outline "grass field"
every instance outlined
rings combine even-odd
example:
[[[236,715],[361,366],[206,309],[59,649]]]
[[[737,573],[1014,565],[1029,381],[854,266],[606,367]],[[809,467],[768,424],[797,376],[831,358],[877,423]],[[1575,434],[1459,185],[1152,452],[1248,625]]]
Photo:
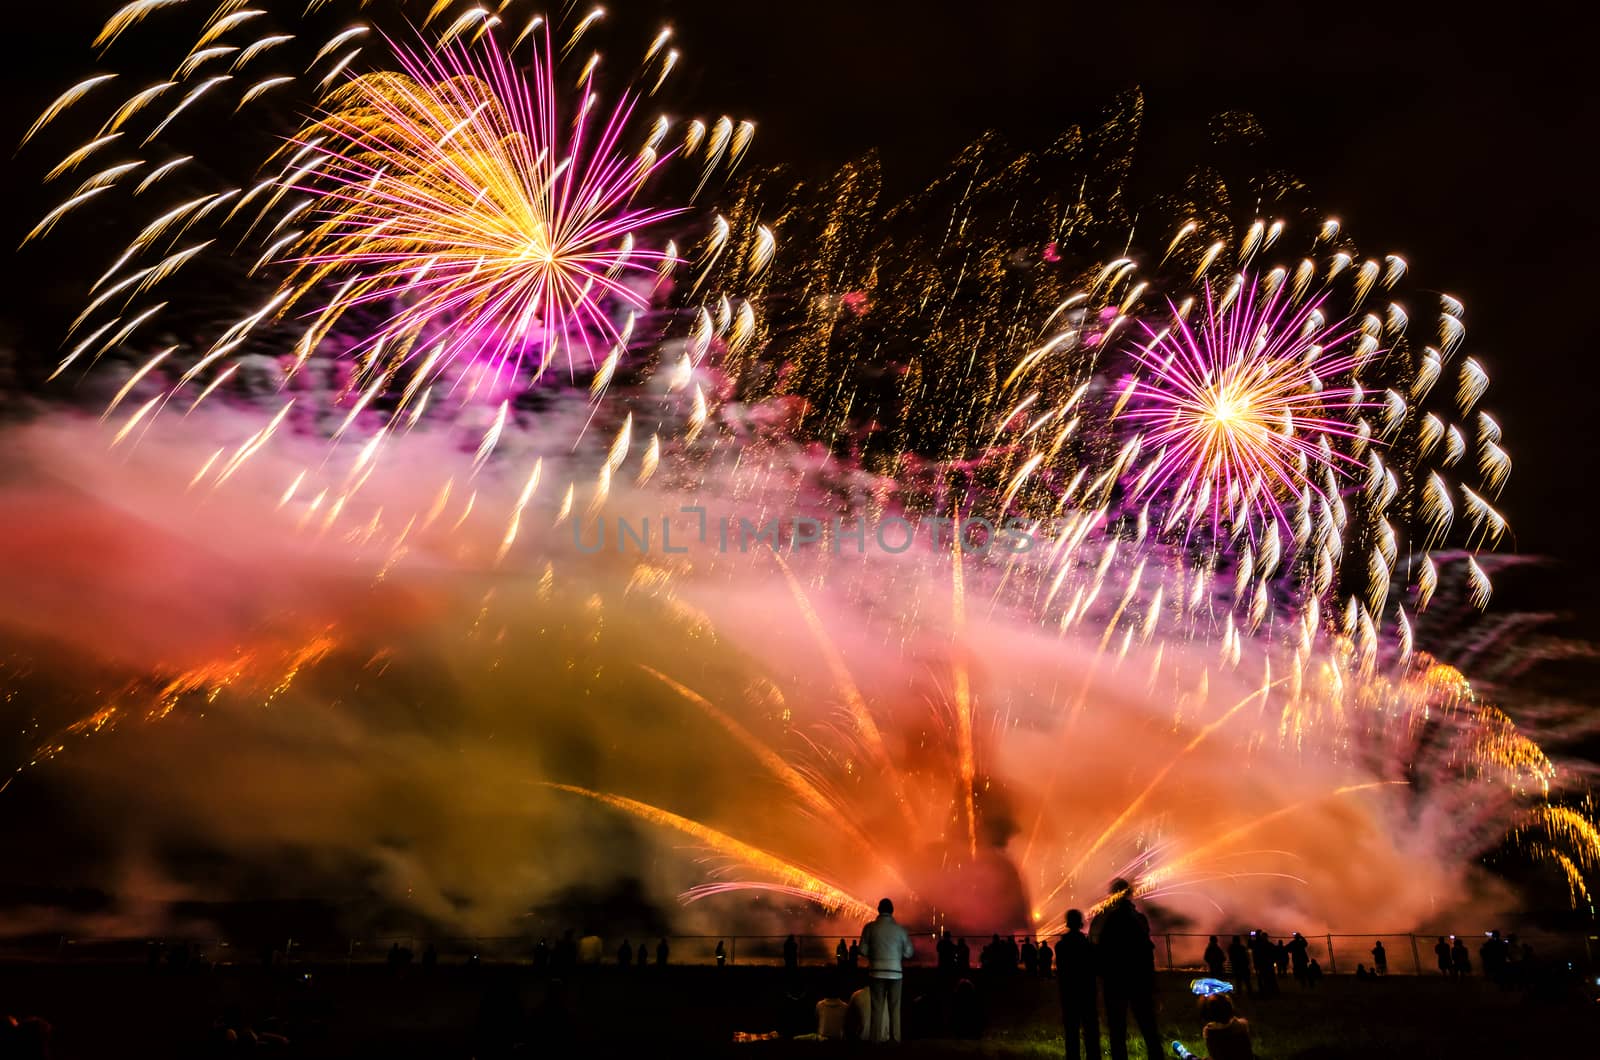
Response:
[[[848,996],[860,974],[808,968],[796,980],[773,968],[580,969],[559,987],[519,967],[443,967],[428,975],[415,967],[397,975],[375,966],[222,967],[201,972],[172,972],[133,965],[0,965],[0,1011],[45,1017],[55,1026],[54,1055],[65,1060],[125,1056],[201,1057],[231,1055],[212,1041],[215,1022],[280,1031],[292,1044],[280,1054],[305,1057],[740,1056],[763,1060],[821,1053],[871,1053],[869,1045],[792,1041],[792,1035],[813,1029],[812,1007],[820,996]],[[1532,999],[1478,980],[1329,978],[1314,992],[1298,992],[1291,982],[1275,1002],[1243,1000],[1239,1008],[1255,1028],[1258,1055],[1270,1059],[1594,1056],[1600,1005],[1576,984],[1562,996]],[[917,1057],[1046,1057],[1063,1052],[1053,983],[1019,977],[982,985],[986,1030],[980,1041],[942,1039],[939,978],[922,971],[907,980],[906,1044],[897,1055]],[[1162,976],[1162,1037],[1180,1039],[1201,1054],[1194,1000],[1186,991],[1187,975]],[[733,1045],[734,1032],[781,1032],[785,1039]]]

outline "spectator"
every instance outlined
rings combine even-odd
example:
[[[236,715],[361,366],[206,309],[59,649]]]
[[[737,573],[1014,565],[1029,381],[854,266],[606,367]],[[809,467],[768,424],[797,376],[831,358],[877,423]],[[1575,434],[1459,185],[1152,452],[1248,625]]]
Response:
[[[1382,941],[1378,939],[1371,951],[1373,959],[1373,975],[1378,976],[1387,976],[1387,954]]]
[[[965,938],[957,938],[955,959],[957,968],[963,972],[969,971],[971,967],[970,947]]]
[[[1057,976],[1067,1059],[1076,1060],[1082,1055],[1094,1060],[1100,1060],[1101,1048],[1096,996],[1097,969],[1093,944],[1083,932],[1084,917],[1081,911],[1074,909],[1067,912],[1065,922],[1067,930],[1057,941],[1056,953],[1059,972]]]
[[[847,1024],[847,1038],[859,1041],[869,1040],[871,1025],[871,991],[866,987],[861,987],[854,991],[850,997]]]
[[[658,942],[656,949],[656,964],[659,968],[668,964],[670,950],[667,940],[663,937]]]
[[[646,944],[642,940],[636,951],[636,966],[639,968],[644,968],[648,966],[648,949]]]
[[[1323,974],[1321,967],[1317,960],[1314,957],[1309,960],[1307,970],[1307,984],[1309,988],[1315,989]]]
[[[549,967],[550,951],[546,938],[541,937],[533,949],[532,958],[532,964],[535,971],[543,972]]]
[[[1264,998],[1273,998],[1278,995],[1277,974],[1277,955],[1276,948],[1267,933],[1263,931],[1252,932],[1251,951],[1251,959],[1255,968],[1260,996]]]
[[[576,967],[578,956],[578,946],[574,930],[569,928],[564,932],[562,937],[556,945],[553,955],[552,969],[558,972],[567,973]]]
[[[1300,932],[1295,932],[1286,948],[1295,981],[1304,986],[1306,969],[1309,958],[1309,944]]]
[[[1447,939],[1441,937],[1434,949],[1436,955],[1437,965],[1441,973],[1446,976],[1450,976],[1453,971],[1451,946]]]
[[[836,998],[824,998],[816,1003],[817,1028],[815,1036],[823,1040],[844,1040],[846,1033],[846,1018],[850,1007],[847,1002]]]
[[[901,1041],[902,962],[911,958],[914,954],[909,935],[893,918],[893,902],[886,897],[878,903],[879,916],[863,928],[859,950],[867,958],[871,1004],[870,1039],[874,1041]]]
[[[1025,938],[1020,947],[1020,961],[1024,973],[1030,977],[1036,977],[1038,972],[1037,950],[1031,939]]]
[[[1109,905],[1094,921],[1099,936],[1096,943],[1097,969],[1101,977],[1111,1060],[1126,1060],[1127,1015],[1131,1012],[1143,1039],[1148,1057],[1164,1056],[1156,1024],[1154,952],[1147,919],[1133,904],[1130,883],[1117,878],[1110,884]]]
[[[836,961],[839,968],[846,968],[849,964],[849,950],[846,941],[841,938],[835,951]]]
[[[622,942],[617,951],[617,962],[620,967],[626,968],[631,967],[633,960],[633,949],[629,941],[625,938]]]
[[[1480,955],[1481,967],[1486,978],[1503,988],[1506,986],[1505,975],[1505,944],[1497,929],[1489,933],[1485,941],[1480,947]]]
[[[724,940],[719,940],[714,951],[715,964],[719,967],[725,966],[727,959],[725,944]]]
[[[1217,979],[1226,979],[1226,956],[1218,940],[1218,936],[1212,935],[1209,939],[1203,958],[1211,977]]]
[[[792,971],[798,968],[798,944],[794,934],[789,934],[783,945],[783,956],[785,968]]]
[[[1233,984],[1247,995],[1252,994],[1251,966],[1249,950],[1239,935],[1234,935],[1228,949],[1229,961]]]
[[[1054,954],[1047,940],[1040,940],[1037,950],[1037,957],[1040,977],[1046,979],[1052,978],[1052,969]]]
[[[954,970],[956,962],[956,947],[950,932],[947,928],[942,934],[936,946],[937,961],[939,969],[943,972],[949,972]]]
[[[1457,979],[1471,974],[1471,962],[1469,952],[1463,940],[1458,937],[1455,940],[1451,949],[1451,961],[1452,973]]]
[[[855,940],[852,940],[849,947],[848,954],[848,959],[849,967],[854,968],[858,967],[862,955],[859,943]]]
[[[1250,1029],[1247,1021],[1235,1015],[1231,1000],[1224,994],[1207,998],[1202,1004],[1201,1011],[1205,1022],[1202,1034],[1210,1060],[1253,1060],[1253,1050]]]

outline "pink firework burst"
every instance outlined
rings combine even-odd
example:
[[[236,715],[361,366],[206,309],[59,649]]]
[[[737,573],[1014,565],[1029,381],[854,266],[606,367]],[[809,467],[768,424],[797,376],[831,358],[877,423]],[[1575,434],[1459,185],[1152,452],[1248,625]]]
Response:
[[[428,378],[454,363],[486,364],[495,379],[538,381],[564,349],[571,372],[627,344],[630,313],[645,308],[651,283],[629,285],[630,274],[655,273],[672,265],[671,254],[637,245],[638,233],[680,211],[635,205],[634,199],[670,155],[655,151],[665,124],[630,150],[622,145],[636,101],[626,93],[609,111],[601,106],[590,66],[579,81],[574,105],[563,110],[548,33],[532,46],[531,62],[524,70],[487,34],[477,46],[447,45],[419,53],[395,46],[401,69],[357,76],[330,97],[322,117],[295,140],[306,160],[289,179],[294,189],[309,193],[310,229],[284,247],[285,260],[294,266],[289,304],[313,297],[317,319],[299,350],[302,361],[337,317],[362,306],[390,314],[362,334],[353,355],[373,365],[397,366],[420,358],[419,377]]]
[[[1232,297],[1218,301],[1208,287],[1201,320],[1194,326],[1173,306],[1170,326],[1152,331],[1133,354],[1138,366],[1130,386],[1124,417],[1141,427],[1145,451],[1157,453],[1138,481],[1138,496],[1172,490],[1172,511],[1189,505],[1189,524],[1208,522],[1215,528],[1244,519],[1251,535],[1266,520],[1284,520],[1283,500],[1306,492],[1326,497],[1343,466],[1359,466],[1341,447],[1360,434],[1352,418],[1362,406],[1362,390],[1352,377],[1364,356],[1349,349],[1355,330],[1323,320],[1320,298],[1298,305],[1279,287],[1258,295],[1259,283],[1245,276]]]

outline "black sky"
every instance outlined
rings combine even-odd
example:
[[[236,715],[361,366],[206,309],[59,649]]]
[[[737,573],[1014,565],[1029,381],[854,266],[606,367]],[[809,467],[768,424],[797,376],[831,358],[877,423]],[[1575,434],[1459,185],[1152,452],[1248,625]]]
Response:
[[[984,128],[998,128],[1023,147],[1043,141],[1071,122],[1091,118],[1120,89],[1141,85],[1147,98],[1146,149],[1158,152],[1218,110],[1247,109],[1259,115],[1283,164],[1309,184],[1315,201],[1369,245],[1405,254],[1418,281],[1458,295],[1468,303],[1469,344],[1494,377],[1486,406],[1501,419],[1516,466],[1503,503],[1522,551],[1555,556],[1564,572],[1558,605],[1592,616],[1587,597],[1600,588],[1600,570],[1588,560],[1595,492],[1598,367],[1591,323],[1600,284],[1595,252],[1600,205],[1593,160],[1600,119],[1595,47],[1571,5],[1193,3],[1170,5],[995,2],[637,0],[613,3],[612,19],[675,24],[688,83],[700,102],[759,122],[754,162],[785,161],[818,172],[876,146],[883,152],[890,188],[913,189],[936,176],[941,163]],[[91,68],[88,41],[114,0],[8,4],[3,18],[5,115],[0,137],[13,144],[44,103]],[[8,194],[37,179],[36,164],[1,165]],[[26,285],[0,309],[14,334],[29,313]],[[15,215],[5,220],[6,235],[26,228]]]

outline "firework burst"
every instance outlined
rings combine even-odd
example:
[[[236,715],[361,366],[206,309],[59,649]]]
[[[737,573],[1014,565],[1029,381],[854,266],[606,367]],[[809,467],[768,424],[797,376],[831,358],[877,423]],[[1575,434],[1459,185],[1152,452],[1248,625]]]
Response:
[[[1165,489],[1175,494],[1170,506],[1189,505],[1218,532],[1224,523],[1244,522],[1253,532],[1267,519],[1287,523],[1283,503],[1308,491],[1325,501],[1324,483],[1362,465],[1333,446],[1345,446],[1357,433],[1351,423],[1361,392],[1358,386],[1329,384],[1356,367],[1358,360],[1339,348],[1353,337],[1339,325],[1325,326],[1317,303],[1291,308],[1281,289],[1257,301],[1257,285],[1246,279],[1242,296],[1234,288],[1220,305],[1208,289],[1201,321],[1191,326],[1181,307],[1172,306],[1172,324],[1155,333],[1133,353],[1139,369],[1128,384],[1128,406],[1121,416],[1143,432],[1145,444],[1159,453],[1139,482],[1136,500]]]
[[[665,160],[651,143],[626,156],[618,145],[634,106],[627,97],[607,116],[597,117],[592,68],[580,86],[578,110],[567,135],[548,34],[542,34],[525,73],[500,49],[476,56],[463,45],[449,45],[417,55],[400,49],[404,74],[378,73],[355,77],[330,96],[327,115],[304,131],[287,151],[310,153],[293,178],[294,190],[311,196],[312,229],[282,252],[295,269],[289,306],[322,291],[335,291],[299,348],[302,360],[345,312],[400,303],[400,308],[356,342],[351,355],[395,370],[409,351],[426,358],[421,383],[459,361],[486,360],[495,375],[518,375],[529,360],[534,382],[549,368],[555,349],[582,350],[586,374],[598,366],[596,354],[628,341],[611,305],[636,313],[646,309],[649,296],[626,282],[635,272],[653,277],[671,256],[636,245],[638,234],[677,212],[631,205],[635,197]]]
[[[201,465],[193,485],[215,489],[282,436],[317,430],[362,441],[353,462],[290,473],[286,500],[344,520],[364,509],[350,500],[400,435],[432,420],[480,432],[475,474],[517,424],[516,399],[531,388],[587,386],[587,413],[539,420],[540,447],[573,446],[592,427],[615,432],[598,477],[601,494],[631,455],[646,477],[660,458],[662,436],[631,430],[633,414],[696,434],[712,412],[698,369],[713,349],[748,341],[755,310],[734,292],[749,258],[714,214],[689,218],[689,204],[714,178],[737,167],[750,145],[754,124],[640,116],[678,61],[669,29],[655,35],[623,88],[606,93],[600,53],[581,49],[605,15],[598,7],[558,28],[519,0],[484,8],[416,0],[239,3],[135,0],[114,13],[95,43],[105,54],[159,22],[164,30],[149,51],[172,45],[172,20],[200,16],[191,45],[174,54],[171,77],[113,96],[127,80],[114,69],[89,76],[60,95],[29,129],[25,143],[44,150],[52,128],[110,101],[94,133],[49,170],[47,184],[94,167],[39,223],[28,239],[44,238],[87,210],[133,218],[132,239],[91,283],[54,375],[85,370],[103,359],[134,364],[105,414],[120,416],[112,441],[134,445],[174,410],[185,413],[236,396],[281,392],[263,421]],[[214,157],[221,122],[253,171],[242,184],[208,184],[208,174],[238,170]],[[194,289],[203,269],[236,282],[225,323],[196,321],[220,285]],[[694,171],[674,184],[667,163],[694,157]],[[165,325],[183,338],[158,348],[149,337]],[[315,117],[287,135],[279,130],[288,113]],[[672,377],[653,391],[644,384],[662,362]],[[331,408],[308,408],[332,378]],[[675,357],[654,356],[663,340],[681,347]],[[630,395],[598,409],[626,381]],[[680,254],[674,237],[700,245]]]

